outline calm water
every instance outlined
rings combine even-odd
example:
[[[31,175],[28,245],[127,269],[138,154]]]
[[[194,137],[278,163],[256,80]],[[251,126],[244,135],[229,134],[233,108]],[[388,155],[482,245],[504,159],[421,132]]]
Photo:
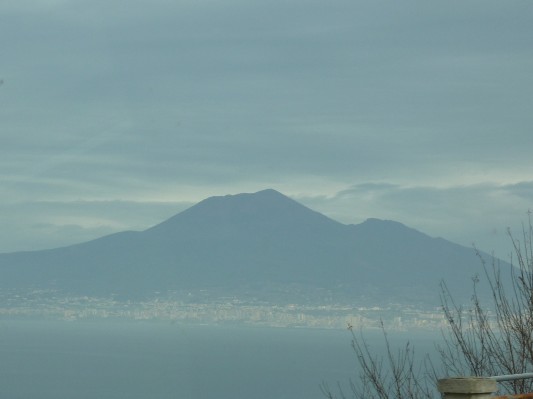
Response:
[[[115,399],[122,398],[237,399],[241,398],[262,399],[308,399],[323,398],[318,386],[324,380],[333,385],[338,381],[346,381],[355,373],[355,361],[351,352],[349,332],[342,330],[326,330],[191,326],[183,326],[161,323],[104,322],[0,321],[0,398],[20,399],[67,399],[84,398]],[[420,344],[428,346],[429,338],[418,338]],[[380,340],[376,338],[374,345],[379,348]]]

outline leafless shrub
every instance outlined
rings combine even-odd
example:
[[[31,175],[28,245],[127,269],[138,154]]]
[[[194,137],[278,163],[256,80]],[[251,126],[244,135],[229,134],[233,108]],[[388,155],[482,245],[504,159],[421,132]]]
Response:
[[[478,251],[478,256],[482,263],[491,298],[488,304],[483,301],[477,289],[479,281],[475,280],[471,306],[467,309],[457,306],[449,289],[443,283],[441,299],[443,306],[443,311],[449,327],[444,336],[444,343],[439,352],[444,371],[449,375],[467,375],[484,376],[514,374],[533,371],[533,229],[530,216],[527,226],[523,226],[521,240],[517,239],[509,230],[509,235],[514,250],[510,270],[503,274],[501,264],[494,257],[489,265]],[[500,384],[506,393],[516,393],[531,392],[533,388],[533,379],[521,379]]]
[[[352,397],[356,398],[377,399],[431,399],[435,390],[435,382],[433,369],[427,357],[420,362],[416,359],[414,347],[408,342],[401,348],[396,351],[392,348],[382,321],[381,328],[385,349],[385,355],[379,356],[372,352],[361,331],[357,334],[349,327],[352,337],[352,347],[360,367],[360,371],[357,383],[352,380],[349,381],[349,389]],[[329,399],[347,399],[341,384],[337,386],[338,394],[336,396],[325,382],[321,387],[323,394]]]
[[[523,225],[520,240],[508,230],[513,249],[510,270],[505,270],[495,256],[488,262],[476,248],[476,252],[482,264],[484,273],[482,277],[488,283],[488,298],[479,292],[480,278],[474,278],[471,303],[467,307],[457,304],[445,283],[441,285],[441,296],[442,310],[448,326],[443,332],[443,344],[438,346],[438,371],[429,358],[416,360],[414,348],[408,343],[397,351],[393,351],[382,322],[381,327],[384,336],[385,356],[379,356],[372,352],[361,333],[356,334],[351,327],[352,345],[360,371],[356,380],[349,381],[349,396],[358,399],[430,399],[438,396],[434,388],[437,379],[449,376],[489,376],[524,373],[533,371],[533,229],[530,211],[527,225]],[[533,379],[523,379],[500,383],[502,393],[516,394],[533,391]],[[325,382],[320,388],[327,399],[344,399],[348,397],[339,383],[336,389],[339,393],[335,395]]]

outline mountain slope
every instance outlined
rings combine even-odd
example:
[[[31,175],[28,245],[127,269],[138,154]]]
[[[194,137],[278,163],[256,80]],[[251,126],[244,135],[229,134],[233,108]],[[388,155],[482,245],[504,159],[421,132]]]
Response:
[[[445,278],[463,291],[469,291],[471,276],[479,272],[479,263],[473,251],[442,239],[435,239],[396,222],[371,219],[359,225],[344,225],[310,209],[273,190],[265,190],[258,193],[209,198],[157,225],[144,231],[118,233],[82,244],[45,251],[0,254],[0,288],[54,288],[80,294],[99,294],[120,293],[127,296],[143,295],[170,290],[216,289],[222,292],[285,291],[296,288],[312,292],[332,292],[356,298],[388,298],[408,301],[434,297],[440,280]]]

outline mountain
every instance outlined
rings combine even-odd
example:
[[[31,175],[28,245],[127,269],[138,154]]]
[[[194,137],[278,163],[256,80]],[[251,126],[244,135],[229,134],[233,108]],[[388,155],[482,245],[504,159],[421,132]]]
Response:
[[[157,292],[196,290],[213,290],[220,293],[243,294],[269,297],[298,295],[309,296],[330,295],[372,300],[424,301],[432,297],[437,303],[439,282],[443,279],[458,292],[470,293],[472,276],[481,272],[480,263],[473,250],[439,238],[433,238],[397,222],[371,219],[357,225],[342,224],[308,208],[274,190],[269,189],[252,194],[242,194],[209,198],[157,225],[142,232],[127,231],[103,237],[89,242],[51,250],[0,254],[0,289],[56,289],[71,293],[87,295],[105,295],[116,293],[126,296],[151,295]]]

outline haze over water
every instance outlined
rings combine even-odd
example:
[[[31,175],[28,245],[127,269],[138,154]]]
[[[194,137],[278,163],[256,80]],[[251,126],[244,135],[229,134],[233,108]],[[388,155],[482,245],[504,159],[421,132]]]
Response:
[[[276,319],[277,325],[338,326],[328,319],[345,315],[344,306],[371,308],[394,290],[392,318],[400,327],[441,323],[432,313],[441,276],[470,299],[471,267],[480,263],[455,256],[445,240],[471,248],[471,244],[506,261],[511,248],[506,226],[520,236],[521,222],[533,205],[533,146],[532,1],[483,0],[428,2],[424,0],[252,1],[0,0],[0,121],[0,399],[282,399],[320,399],[319,383],[345,381],[356,372],[348,331],[293,328],[208,326],[197,323]],[[276,274],[268,257],[248,250],[239,266],[227,241],[199,248],[197,236],[179,247],[199,223],[184,226],[180,234],[160,235],[154,227],[208,197],[253,192],[272,188],[354,231],[351,237],[320,227],[312,243],[301,238],[309,237],[309,225],[289,235],[286,226],[263,238],[271,217],[258,229],[244,230],[236,248],[266,251],[279,260]],[[128,292],[141,296],[170,290],[181,295],[167,302],[172,322],[82,321],[138,312],[161,315],[159,297],[132,305]],[[189,297],[204,291],[207,276],[216,287],[227,277],[232,289],[218,296],[231,299],[214,303]],[[368,238],[371,226],[376,240],[355,245],[356,226],[370,220],[360,235]],[[420,351],[432,349],[431,338],[408,334]],[[311,297],[318,310],[290,305]],[[431,306],[425,314],[407,307],[425,289],[413,303]],[[379,352],[384,347],[379,335],[370,348]],[[400,228],[398,223],[429,235],[424,237]],[[205,217],[207,231],[213,233],[212,217]],[[248,265],[257,267],[243,284]],[[234,225],[214,237],[228,237]],[[152,239],[128,242],[132,235]],[[336,256],[322,258],[328,246]],[[299,246],[301,264],[292,260]],[[218,267],[225,253],[228,269]],[[353,315],[365,322],[366,310]],[[384,239],[383,230],[399,232]],[[54,317],[77,321],[42,321]],[[409,250],[403,238],[414,237]],[[292,268],[292,278],[280,280]],[[234,307],[233,294],[241,294]]]
[[[335,330],[205,326],[188,326],[156,322],[86,322],[1,320],[0,328],[0,396],[4,398],[76,399],[156,399],[176,398],[181,399],[230,399],[240,398],[269,399],[323,399],[319,386],[324,380],[335,386],[338,381],[345,383],[355,374],[355,363],[350,346],[350,336],[347,330]],[[413,341],[423,350],[431,350],[431,336],[421,335]],[[381,346],[381,334],[377,332],[367,334],[370,343],[377,351]],[[400,342],[408,337],[400,334]]]

